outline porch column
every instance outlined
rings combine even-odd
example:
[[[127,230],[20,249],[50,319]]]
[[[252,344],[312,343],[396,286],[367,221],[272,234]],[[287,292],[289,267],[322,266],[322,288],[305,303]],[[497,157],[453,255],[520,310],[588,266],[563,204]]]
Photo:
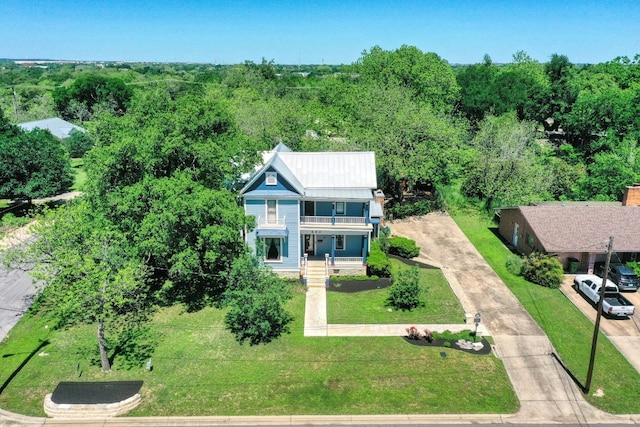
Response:
[[[368,242],[368,236],[364,235],[366,236],[363,236],[363,247],[362,251],[363,255],[363,262],[362,260],[363,266],[367,264],[367,260]]]
[[[332,205],[332,213],[331,224],[333,225],[335,224],[336,206],[335,202],[333,202]]]
[[[335,243],[336,237],[337,236],[333,235],[331,237],[331,265],[334,266],[335,264]]]
[[[363,205],[365,206],[364,209],[365,223],[367,226],[370,222],[370,218],[369,211],[370,202],[369,204],[368,202]]]

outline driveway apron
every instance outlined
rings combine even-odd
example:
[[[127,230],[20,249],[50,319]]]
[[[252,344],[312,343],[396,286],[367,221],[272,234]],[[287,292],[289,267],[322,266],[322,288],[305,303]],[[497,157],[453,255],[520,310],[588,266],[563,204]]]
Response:
[[[521,404],[520,410],[512,416],[505,417],[505,423],[567,423],[620,422],[629,418],[610,415],[593,407],[585,401],[581,391],[552,355],[554,350],[548,338],[520,303],[490,267],[448,214],[432,213],[427,216],[389,223],[393,234],[406,236],[416,241],[421,250],[418,260],[430,263],[441,268],[467,313],[474,314],[478,311],[482,316],[482,322],[494,340],[496,354],[503,362]]]

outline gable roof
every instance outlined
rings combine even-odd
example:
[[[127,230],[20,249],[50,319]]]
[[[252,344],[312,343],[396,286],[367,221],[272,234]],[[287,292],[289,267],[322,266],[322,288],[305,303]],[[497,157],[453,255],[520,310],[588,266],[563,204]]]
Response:
[[[269,159],[266,163],[247,183],[240,193],[245,193],[265,171],[273,168],[302,195],[306,197],[319,198],[373,199],[371,190],[377,187],[375,156],[374,152],[292,152],[287,150],[272,151]]]
[[[536,236],[546,252],[600,252],[606,250],[606,245],[610,236],[614,237],[614,250],[620,252],[640,252],[640,207],[628,206],[597,205],[562,205],[522,206],[518,208]]]
[[[71,123],[59,118],[50,118],[42,120],[25,122],[16,125],[26,131],[30,131],[37,128],[44,130],[49,130],[51,134],[58,138],[63,139],[67,138],[74,132],[79,131],[85,133],[85,129],[72,123]]]
[[[305,189],[323,189],[351,188],[372,189],[377,188],[375,161],[375,154],[371,152],[281,152],[276,154],[287,167],[298,179]]]

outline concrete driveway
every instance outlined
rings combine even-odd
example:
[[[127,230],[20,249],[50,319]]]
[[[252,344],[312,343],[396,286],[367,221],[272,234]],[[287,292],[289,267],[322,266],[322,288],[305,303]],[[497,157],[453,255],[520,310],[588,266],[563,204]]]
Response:
[[[636,370],[640,372],[640,293],[636,292],[626,292],[622,294],[633,303],[636,308],[635,315],[628,318],[609,318],[602,316],[600,324],[600,329],[626,358]],[[574,275],[568,275],[561,286],[561,290],[566,297],[587,317],[595,324],[596,316],[596,310],[584,296],[572,287]]]
[[[523,307],[477,251],[448,214],[432,213],[421,218],[389,223],[392,233],[414,239],[421,248],[420,260],[440,267],[468,313],[481,312],[482,322],[495,341],[495,351],[504,364],[521,404],[521,408],[514,416],[504,418],[507,423],[572,423],[577,424],[610,422],[614,423],[629,422],[629,416],[613,416],[593,407],[585,401],[581,391],[551,355],[555,351],[547,337]]]

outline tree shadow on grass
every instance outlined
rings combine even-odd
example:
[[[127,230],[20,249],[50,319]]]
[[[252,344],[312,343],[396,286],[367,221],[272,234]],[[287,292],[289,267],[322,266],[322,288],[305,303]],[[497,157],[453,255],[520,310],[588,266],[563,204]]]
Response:
[[[34,355],[36,355],[39,351],[50,343],[47,339],[44,340],[40,340],[40,344],[32,351],[28,355],[21,363],[5,381],[0,388],[0,395],[10,383],[20,372],[24,368]],[[6,358],[16,356],[19,354],[4,354],[1,358]]]

